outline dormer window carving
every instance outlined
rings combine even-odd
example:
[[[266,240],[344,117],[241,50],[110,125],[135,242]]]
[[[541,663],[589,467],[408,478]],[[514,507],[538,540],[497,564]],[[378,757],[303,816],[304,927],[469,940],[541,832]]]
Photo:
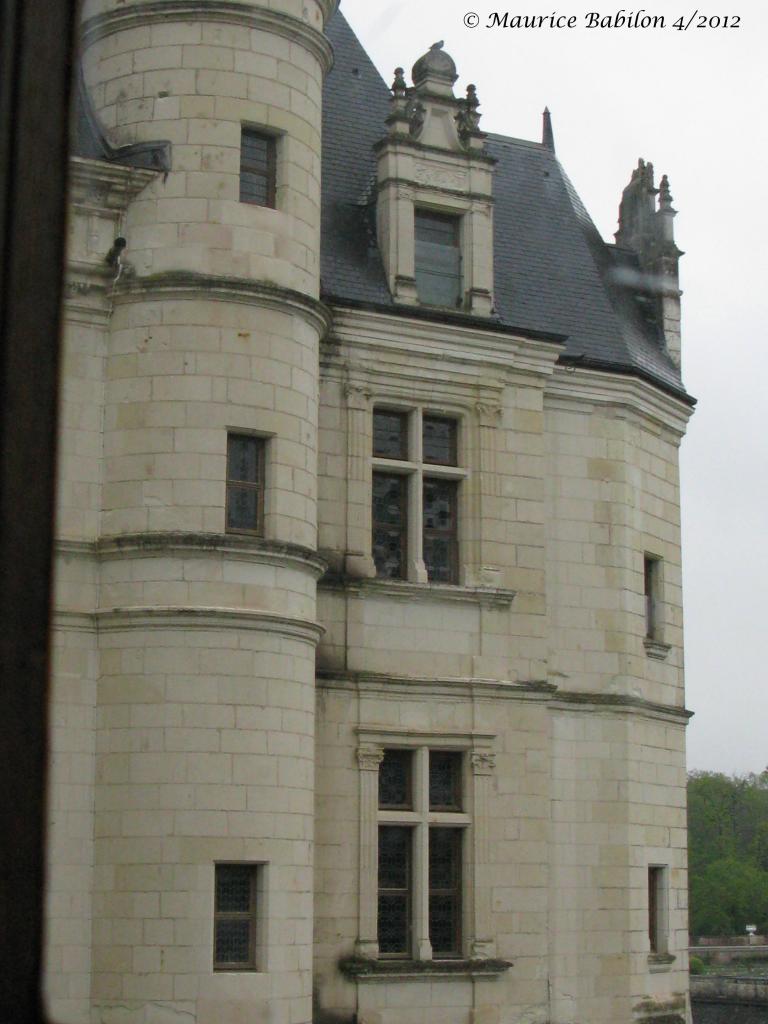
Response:
[[[453,89],[457,76],[453,60],[437,42],[417,61],[412,70],[412,88],[407,85],[402,68],[396,68],[392,89],[392,106],[387,121],[388,134],[378,145],[378,180],[377,225],[379,244],[393,297],[399,303],[459,310],[482,316],[492,314],[493,257],[492,196],[493,159],[485,151],[485,136],[479,129],[479,102],[475,85],[468,86],[466,97],[456,98]]]

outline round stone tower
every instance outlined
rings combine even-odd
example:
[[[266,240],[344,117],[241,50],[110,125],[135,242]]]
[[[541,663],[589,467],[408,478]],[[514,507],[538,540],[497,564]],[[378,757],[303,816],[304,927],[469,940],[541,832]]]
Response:
[[[104,364],[104,449],[97,619],[99,637],[93,924],[93,1019],[105,1024],[183,1020],[207,1024],[241,1021],[307,1024],[311,1019],[312,885],[315,588],[322,566],[316,551],[316,461],[319,339],[326,327],[319,291],[321,91],[332,53],[322,31],[336,0],[84,0],[83,57],[86,85],[99,118],[115,145],[170,141],[170,165],[129,205]]]

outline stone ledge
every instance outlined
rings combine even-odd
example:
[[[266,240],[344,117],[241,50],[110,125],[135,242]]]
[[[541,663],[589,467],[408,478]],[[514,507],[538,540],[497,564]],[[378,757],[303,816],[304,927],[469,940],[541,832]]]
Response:
[[[429,961],[373,959],[361,957],[349,957],[339,961],[339,970],[348,977],[360,981],[378,981],[411,979],[418,980],[431,980],[437,978],[478,977],[497,978],[512,967],[512,962],[501,959],[473,959],[435,960]]]
[[[63,539],[56,540],[56,550],[58,554],[94,556],[103,559],[126,557],[151,557],[182,551],[224,555],[240,560],[263,562],[283,566],[290,564],[309,570],[318,578],[328,568],[325,560],[311,549],[300,545],[241,534],[217,534],[171,531],[104,536],[96,541],[83,541]]]
[[[649,969],[651,973],[661,973],[670,970],[672,964],[676,962],[676,957],[672,954],[649,954],[647,960]]]
[[[646,637],[643,642],[648,657],[658,660],[666,660],[672,646],[652,638]]]
[[[345,576],[329,575],[320,581],[320,587],[326,589],[341,589],[351,593],[370,596],[384,596],[407,600],[429,600],[445,602],[479,603],[484,605],[496,607],[510,607],[517,591],[503,588],[471,586],[376,579],[363,580]]]
[[[144,301],[149,297],[156,300],[169,299],[187,299],[195,302],[203,294],[207,300],[238,302],[253,306],[262,306],[284,312],[288,311],[302,316],[323,337],[330,328],[332,319],[330,310],[322,301],[307,294],[269,282],[261,282],[245,278],[207,274],[191,271],[165,271],[143,276],[123,276],[115,291],[115,301]]]

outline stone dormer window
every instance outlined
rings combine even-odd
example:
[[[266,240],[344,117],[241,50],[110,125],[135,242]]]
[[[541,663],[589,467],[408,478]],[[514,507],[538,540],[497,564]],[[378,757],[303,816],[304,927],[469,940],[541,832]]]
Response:
[[[485,316],[492,312],[493,259],[492,190],[493,159],[485,153],[485,136],[479,130],[479,102],[474,85],[468,86],[466,97],[455,97],[453,89],[457,77],[455,63],[438,42],[412,68],[413,87],[408,87],[401,68],[396,69],[387,135],[378,145],[377,226],[379,242],[392,295],[398,303],[440,307]]]

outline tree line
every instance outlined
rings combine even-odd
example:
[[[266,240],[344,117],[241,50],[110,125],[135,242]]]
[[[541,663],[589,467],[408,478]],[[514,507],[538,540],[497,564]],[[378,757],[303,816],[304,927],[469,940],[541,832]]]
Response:
[[[768,934],[768,769],[762,773],[731,777],[717,773],[695,771],[688,776],[688,788],[690,936],[744,935],[747,924],[755,924],[759,934]]]

